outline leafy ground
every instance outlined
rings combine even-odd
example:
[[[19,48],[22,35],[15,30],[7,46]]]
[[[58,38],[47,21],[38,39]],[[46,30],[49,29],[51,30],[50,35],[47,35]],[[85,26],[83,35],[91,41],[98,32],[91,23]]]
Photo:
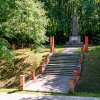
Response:
[[[98,93],[96,92],[100,93],[100,46],[91,46],[93,47],[89,47],[89,52],[85,53],[84,57],[84,61],[82,71],[80,82],[79,89],[79,91],[84,92],[93,92]]]
[[[15,55],[13,60],[14,60],[15,67],[14,65],[14,67],[8,66],[10,67],[5,66],[4,62],[2,65],[1,63],[0,72],[0,87],[9,88],[18,88],[19,84],[19,76],[25,74],[30,74],[30,71],[36,69],[38,66],[39,68],[39,65],[43,63],[44,59],[44,57],[42,56],[49,54],[50,49],[48,48],[44,48],[43,51],[42,51],[39,53],[34,53],[34,51],[31,51],[30,48],[26,48],[22,49],[18,49],[13,51],[14,55]],[[63,46],[55,46],[55,53],[57,53],[65,49]]]

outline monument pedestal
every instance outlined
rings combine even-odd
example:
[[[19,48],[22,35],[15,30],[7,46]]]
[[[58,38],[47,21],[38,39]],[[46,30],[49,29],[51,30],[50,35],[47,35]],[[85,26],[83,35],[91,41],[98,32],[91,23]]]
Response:
[[[81,44],[81,40],[79,35],[75,36],[69,36],[69,44],[71,44],[76,45],[74,44],[78,45]]]

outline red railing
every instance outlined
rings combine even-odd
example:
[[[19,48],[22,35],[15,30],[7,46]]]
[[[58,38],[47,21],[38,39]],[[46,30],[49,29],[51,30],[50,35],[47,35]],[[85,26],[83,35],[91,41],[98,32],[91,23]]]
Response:
[[[84,46],[81,46],[81,53],[79,57],[79,65],[78,65],[76,70],[74,72],[74,77],[69,79],[69,93],[74,93],[78,84],[80,76],[82,66],[83,62],[84,48]]]
[[[52,53],[49,53],[49,54],[45,56],[45,59],[42,65],[39,66],[36,70],[32,70],[29,75],[20,75],[20,89],[23,90],[25,90],[23,89],[27,86],[33,81],[39,78],[44,72],[46,67],[49,62],[52,55]]]

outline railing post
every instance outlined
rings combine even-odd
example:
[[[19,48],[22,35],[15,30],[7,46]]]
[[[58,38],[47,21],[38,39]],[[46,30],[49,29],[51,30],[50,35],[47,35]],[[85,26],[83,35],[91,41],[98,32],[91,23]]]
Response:
[[[46,56],[45,57],[45,63],[48,64],[49,63],[49,59],[48,55]]]
[[[54,36],[51,36],[50,39],[50,53],[53,53],[54,51]]]
[[[88,52],[88,36],[85,36],[85,52]]]
[[[73,79],[69,79],[69,91],[70,93],[74,93],[74,80]]]
[[[12,49],[15,50],[15,44],[12,44]]]
[[[43,65],[40,65],[40,71],[39,69],[41,75],[42,73],[43,75],[44,70]]]
[[[92,44],[92,40],[90,40],[90,44]]]
[[[53,53],[53,45],[50,45],[50,53]]]
[[[82,64],[82,56],[79,56],[79,64]]]
[[[81,48],[81,53],[84,53],[84,45],[82,45]]]
[[[80,66],[77,66],[77,75],[80,76],[81,68]]]
[[[35,78],[35,70],[32,70],[31,73],[31,77],[33,81]]]
[[[22,50],[24,47],[24,43],[22,43],[21,46]]]
[[[28,47],[30,47],[30,43],[28,43]]]
[[[74,71],[74,82],[77,82],[77,77],[78,79],[77,75],[77,71]]]
[[[25,76],[24,75],[20,75],[20,89],[23,90],[25,82]]]

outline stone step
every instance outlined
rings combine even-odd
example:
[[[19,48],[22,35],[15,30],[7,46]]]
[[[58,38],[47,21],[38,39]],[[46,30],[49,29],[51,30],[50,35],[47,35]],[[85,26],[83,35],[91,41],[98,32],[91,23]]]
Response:
[[[73,76],[74,72],[79,64],[79,54],[67,54],[61,53],[63,54],[59,53],[61,54],[53,54],[53,56],[51,58],[49,63],[46,68],[44,73],[47,74],[56,75],[60,75]]]
[[[75,68],[80,64],[74,65],[62,65],[56,64],[58,65],[50,64],[52,65],[47,65],[46,69],[50,68],[51,69],[57,68],[58,69],[62,68],[62,69],[66,68],[64,69],[70,69]]]
[[[53,72],[47,73],[45,72],[44,74],[54,75],[58,75],[69,76],[74,76],[74,73],[65,73],[67,72],[63,73],[65,72],[61,73],[51,73]]]
[[[57,66],[49,65],[46,67],[45,72],[46,73],[54,75],[57,74],[57,75],[61,74],[59,75],[63,74],[61,75],[65,74],[63,75],[73,74],[73,73],[76,69],[78,67],[74,65],[70,66],[72,65],[68,66],[61,66],[61,63],[60,66],[58,66],[59,64]]]
[[[49,72],[57,73],[61,73],[66,72],[70,73],[71,71],[71,73],[75,71],[77,69],[75,68],[73,69],[46,69],[45,72],[51,73]]]
[[[52,70],[62,70],[60,69],[64,70],[62,69],[66,70],[70,69],[68,70],[72,69],[71,70],[76,68],[78,66],[72,67],[65,67],[67,66],[63,67],[64,66],[59,67],[55,66],[56,67],[53,66],[51,67],[46,67],[46,70],[49,70],[47,69]]]
[[[63,57],[70,57],[68,56],[73,57],[77,57],[81,54],[75,54],[71,55],[73,54],[60,53],[61,54],[53,54],[52,57],[58,57],[56,56]]]
[[[82,45],[80,44],[66,44],[65,47],[80,47]]]
[[[69,73],[73,73],[75,71],[73,70],[67,70],[61,69],[63,70],[45,70],[46,74],[47,72],[50,73],[64,73],[62,72],[66,73],[64,72]]]
[[[75,63],[77,62],[61,62],[63,63],[59,62],[54,62],[50,63],[46,66],[57,66],[59,67],[62,66],[60,67],[64,66],[62,67],[67,66],[78,66],[79,64],[79,62]]]
[[[70,57],[68,56],[73,57],[78,57],[80,55],[78,54],[71,54],[61,53],[63,54],[59,53],[61,54],[53,54],[52,58],[53,57],[63,57],[61,56],[65,57],[63,56],[68,57],[66,56]]]
[[[48,65],[46,68],[46,69],[49,68],[75,68],[79,65],[73,66],[65,66],[61,65],[57,66],[57,65],[54,66],[50,65],[52,66]]]
[[[46,66],[76,66],[80,64],[78,63],[59,63],[61,64],[57,63],[57,64],[50,63]]]
[[[68,61],[70,62],[64,61],[50,61],[49,64],[63,64],[67,65],[71,64],[71,65],[75,64],[75,65],[79,63],[79,61],[75,62],[76,61]]]
[[[54,60],[56,61],[52,60],[48,63],[54,64],[59,63],[79,63],[79,61],[77,60]]]
[[[62,57],[51,57],[50,61],[51,60],[75,60],[80,58],[76,56],[75,57],[65,56],[64,56]]]
[[[76,70],[77,66],[73,67],[65,67],[67,66],[63,67],[56,67],[58,66],[54,67],[55,66],[51,67],[46,67],[45,71],[61,71],[62,70],[67,71],[71,71]]]

